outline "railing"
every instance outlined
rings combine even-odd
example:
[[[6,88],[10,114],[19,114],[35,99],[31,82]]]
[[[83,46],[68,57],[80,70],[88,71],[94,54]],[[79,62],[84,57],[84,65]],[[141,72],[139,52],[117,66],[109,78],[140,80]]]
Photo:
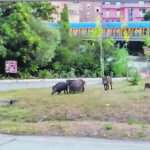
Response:
[[[128,35],[129,33],[130,41],[143,41],[143,36],[146,35],[150,35],[150,28],[138,29],[134,28],[136,29],[127,29]],[[103,38],[106,38],[111,37],[118,41],[122,41],[124,40],[123,35],[121,28],[117,28],[119,29],[103,29]],[[82,39],[86,38],[86,39],[90,37],[92,31],[93,31],[92,29],[88,30],[90,29],[83,30],[85,31],[79,29],[77,30],[73,30],[71,33],[71,35],[78,36],[76,37],[81,37]]]

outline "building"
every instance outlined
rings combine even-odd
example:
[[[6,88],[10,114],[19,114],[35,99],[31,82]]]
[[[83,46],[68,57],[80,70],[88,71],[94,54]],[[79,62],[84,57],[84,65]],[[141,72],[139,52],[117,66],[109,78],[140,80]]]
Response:
[[[91,22],[96,21],[94,20],[98,17],[101,17],[101,11],[102,13],[101,8],[101,3],[99,2],[100,3],[96,2],[80,2],[80,8],[79,6],[80,12],[80,22]]]
[[[64,4],[67,4],[69,12],[69,21],[72,22],[94,22],[96,17],[100,17],[103,23],[104,22],[117,22],[124,21],[122,22],[137,21],[142,21],[145,14],[149,9],[150,11],[150,2],[139,1],[131,2],[89,2],[91,1],[83,2],[71,2],[65,1],[67,2],[51,2],[52,4],[57,6],[57,12],[55,15],[55,22],[58,22],[60,19],[60,14],[62,11]]]
[[[122,21],[126,22],[131,21],[139,21],[143,20],[143,18],[145,14],[149,9],[150,11],[150,4],[146,2],[142,1],[137,2],[137,1],[135,2],[104,2],[102,5],[102,21],[105,22],[118,22]]]
[[[60,21],[61,13],[65,4],[68,6],[69,14],[69,21],[72,22],[79,22],[80,20],[79,5],[79,3],[71,2],[65,1],[67,2],[51,2],[52,4],[56,6],[56,14],[52,17],[54,17],[54,22],[56,22]]]

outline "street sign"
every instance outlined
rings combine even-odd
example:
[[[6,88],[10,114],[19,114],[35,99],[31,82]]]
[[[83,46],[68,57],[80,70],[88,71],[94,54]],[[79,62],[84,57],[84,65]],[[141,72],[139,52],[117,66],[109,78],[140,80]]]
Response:
[[[5,73],[17,73],[17,61],[13,61],[9,60],[11,61],[5,61]]]

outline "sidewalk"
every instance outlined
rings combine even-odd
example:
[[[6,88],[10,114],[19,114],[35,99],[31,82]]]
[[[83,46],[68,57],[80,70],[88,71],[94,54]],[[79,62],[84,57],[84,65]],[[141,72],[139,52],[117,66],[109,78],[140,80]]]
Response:
[[[111,140],[99,139],[80,137],[58,137],[54,136],[49,137],[39,136],[24,136],[6,135],[0,134],[0,150],[150,150],[150,146],[149,142],[131,141]]]
[[[98,81],[99,80],[100,82],[101,78],[60,78],[58,79],[13,79],[7,80],[9,79],[5,80],[0,80],[0,83],[4,83],[15,82],[48,82],[46,81],[51,82],[57,81],[58,82],[62,81],[71,80],[82,79],[86,81],[86,82],[91,81]],[[113,78],[113,81],[121,81],[126,79],[126,77],[121,77],[123,78]]]

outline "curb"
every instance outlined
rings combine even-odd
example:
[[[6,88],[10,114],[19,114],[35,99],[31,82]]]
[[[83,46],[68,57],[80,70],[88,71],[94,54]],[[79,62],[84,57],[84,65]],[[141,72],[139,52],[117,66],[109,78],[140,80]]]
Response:
[[[46,81],[50,82],[54,82],[59,81],[57,82],[61,81],[65,81],[69,79],[75,79],[73,80],[78,79],[82,79],[80,78],[62,78],[60,79],[27,79],[19,80],[21,79],[7,80],[0,80],[0,83],[7,83],[22,82],[48,82]],[[82,78],[83,80],[88,81],[94,81],[101,80],[101,78]],[[127,79],[125,78],[113,78],[113,80],[117,81],[121,81]]]

